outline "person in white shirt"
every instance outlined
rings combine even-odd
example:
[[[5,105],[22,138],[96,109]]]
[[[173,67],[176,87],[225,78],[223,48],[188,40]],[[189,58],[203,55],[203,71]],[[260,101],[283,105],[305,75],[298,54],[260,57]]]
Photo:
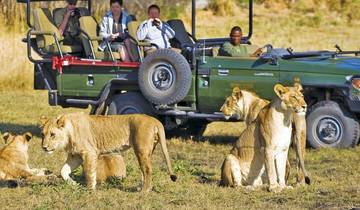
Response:
[[[173,29],[166,23],[161,21],[160,18],[160,7],[154,4],[148,7],[148,15],[149,19],[143,22],[139,27],[137,31],[137,39],[141,41],[145,40],[157,46],[157,48],[154,46],[145,48],[146,55],[154,51],[158,48],[158,49],[171,48],[169,40],[175,36],[175,33]]]

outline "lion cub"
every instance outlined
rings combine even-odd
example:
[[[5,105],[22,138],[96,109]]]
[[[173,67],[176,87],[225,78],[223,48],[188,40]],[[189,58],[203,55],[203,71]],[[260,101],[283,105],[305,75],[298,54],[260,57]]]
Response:
[[[253,186],[261,185],[265,182],[269,182],[269,191],[277,191],[283,188],[287,187],[285,183],[285,171],[289,146],[291,142],[293,115],[298,114],[305,113],[306,105],[300,88],[301,86],[298,82],[294,82],[294,87],[285,87],[279,84],[275,85],[274,90],[277,96],[271,103],[267,105],[261,110],[256,118],[244,131],[240,136],[236,144],[231,151],[231,154],[227,156],[222,166],[222,178],[221,182],[225,185],[229,185],[232,181],[234,186],[246,185]]]
[[[0,180],[12,180],[21,178],[28,179],[39,180],[49,178],[46,174],[48,170],[43,168],[39,169],[35,168],[31,169],[28,164],[28,150],[29,142],[33,135],[28,132],[22,135],[13,135],[9,133],[5,133],[3,136],[6,145],[0,150]]]

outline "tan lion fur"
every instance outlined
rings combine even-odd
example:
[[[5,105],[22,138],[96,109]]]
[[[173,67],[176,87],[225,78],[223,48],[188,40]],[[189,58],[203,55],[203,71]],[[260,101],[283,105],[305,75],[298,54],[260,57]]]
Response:
[[[111,177],[124,178],[126,177],[126,166],[123,158],[122,155],[116,154],[111,154],[107,155],[101,155],[98,157],[96,173],[96,179],[98,183],[100,183],[104,182],[109,178]]]
[[[222,177],[221,184],[227,186],[233,186],[246,185],[255,186],[260,185],[266,182],[270,183],[270,190],[282,189],[286,187],[285,180],[285,167],[287,160],[288,147],[289,147],[291,140],[293,113],[294,111],[298,112],[300,110],[304,111],[304,106],[306,109],[306,104],[301,93],[298,88],[294,88],[284,87],[278,84],[273,89],[278,96],[272,102],[264,107],[260,112],[256,120],[249,124],[240,137],[231,151],[231,155],[226,158],[222,166]],[[237,157],[238,163],[235,161],[234,157]],[[236,169],[240,166],[240,172]],[[232,167],[238,164],[238,167]],[[275,160],[277,163],[275,168]]]
[[[45,180],[51,177],[44,174],[48,171],[42,167],[42,169],[30,168],[28,164],[28,150],[29,142],[33,135],[28,132],[22,135],[13,135],[9,133],[6,133],[2,136],[5,142],[5,146],[0,150],[0,180],[10,180],[21,179],[21,178],[29,180]]]
[[[107,179],[111,177],[124,178],[126,177],[126,167],[125,162],[121,154],[103,154],[103,155],[98,156],[96,173],[97,173],[96,177],[97,183],[102,183],[106,181]],[[47,123],[51,123],[52,121],[48,119],[44,116],[42,116],[40,120],[40,126],[44,128]],[[74,162],[74,165],[78,165],[78,166],[82,165],[82,160],[79,158],[74,158],[74,160],[78,160],[80,162]]]
[[[222,111],[226,118],[230,118],[234,114],[238,115],[239,119],[245,121],[247,126],[256,119],[261,109],[271,102],[268,101],[259,97],[255,94],[246,90],[242,90],[238,87],[234,87],[231,96],[227,97],[225,101],[220,110]],[[305,169],[304,165],[306,142],[306,124],[305,115],[299,115],[295,114],[293,122],[293,129],[296,129],[292,132],[293,134],[292,141],[295,152],[296,150],[297,170],[297,183],[301,185],[305,184],[305,177],[306,179],[306,183],[310,184],[310,179]],[[225,186],[229,186],[234,187],[234,183],[233,179],[235,178],[231,171],[230,161],[224,161],[224,165],[222,165],[222,181],[219,185]],[[286,179],[287,181],[290,174],[290,166],[289,161],[287,161],[286,174]],[[302,88],[299,81],[296,77],[295,80],[295,85],[299,84],[300,86],[297,87],[301,92]]]
[[[151,158],[154,149],[158,142],[160,143],[171,178],[174,182],[177,177],[173,174],[166,144],[165,133],[163,125],[156,119],[152,117],[138,114],[130,115],[92,116],[82,113],[75,113],[71,114],[65,114],[60,116],[43,126],[43,139],[42,144],[43,148],[46,152],[50,153],[58,149],[64,148],[68,154],[68,158],[60,173],[64,179],[72,181],[68,174],[82,162],[88,187],[95,189],[96,185],[96,168],[99,155],[113,153],[119,153],[132,147],[138,160],[143,177],[143,184],[142,191],[149,191],[151,184],[151,175],[152,171]]]

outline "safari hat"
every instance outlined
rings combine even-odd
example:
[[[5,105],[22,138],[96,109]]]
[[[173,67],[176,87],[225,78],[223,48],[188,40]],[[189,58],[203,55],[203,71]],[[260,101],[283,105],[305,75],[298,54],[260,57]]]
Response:
[[[78,0],[65,0],[70,4],[76,5],[77,1]]]

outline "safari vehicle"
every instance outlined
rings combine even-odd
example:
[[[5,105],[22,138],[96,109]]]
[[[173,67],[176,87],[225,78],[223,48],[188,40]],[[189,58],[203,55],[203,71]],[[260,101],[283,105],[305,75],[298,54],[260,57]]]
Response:
[[[269,44],[264,47],[264,52],[259,58],[238,58],[218,56],[216,51],[228,38],[197,39],[195,31],[196,11],[195,0],[192,0],[192,34],[187,32],[181,20],[167,20],[176,33],[175,38],[171,41],[173,47],[181,49],[181,54],[168,50],[158,50],[144,58],[142,48],[149,44],[137,41],[134,35],[139,22],[129,22],[129,33],[135,46],[132,52],[134,59],[130,62],[119,61],[115,52],[97,52],[97,46],[102,37],[98,37],[97,29],[98,25],[94,18],[90,16],[81,17],[79,21],[83,40],[83,47],[63,45],[61,36],[52,22],[51,12],[46,8],[31,9],[31,3],[42,0],[16,0],[27,5],[27,23],[30,28],[24,41],[28,44],[28,59],[34,63],[34,89],[47,89],[49,94],[49,104],[54,106],[87,108],[90,104],[93,114],[120,114],[143,113],[155,116],[161,120],[167,130],[179,130],[193,135],[200,134],[208,122],[226,120],[218,110],[235,85],[256,92],[260,97],[271,100],[274,96],[273,87],[276,83],[291,85],[294,77],[299,77],[304,87],[304,94],[308,105],[307,124],[307,138],[310,145],[315,148],[328,147],[352,147],[358,143],[360,133],[358,119],[360,111],[360,64],[359,51],[342,51],[339,47],[334,51],[295,52],[290,49],[276,49]],[[249,34],[242,40],[244,44],[250,44],[253,25],[253,1],[249,0]],[[91,15],[91,0],[88,0],[87,9]],[[35,51],[40,59],[32,57]],[[237,120],[235,115],[231,120]]]

